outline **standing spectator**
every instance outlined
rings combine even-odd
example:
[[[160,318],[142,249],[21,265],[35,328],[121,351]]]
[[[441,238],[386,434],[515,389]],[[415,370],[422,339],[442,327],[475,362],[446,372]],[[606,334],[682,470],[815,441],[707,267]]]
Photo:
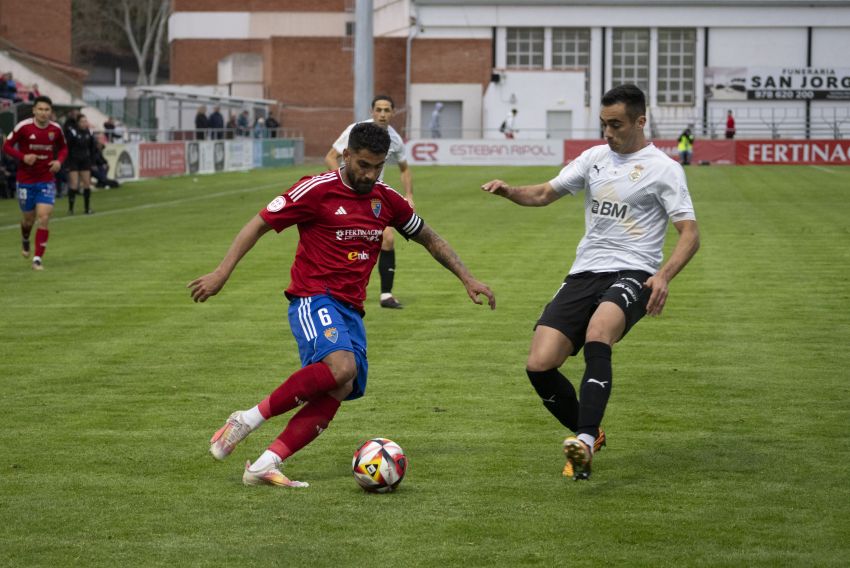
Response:
[[[685,166],[690,164],[693,151],[693,147],[694,137],[691,131],[690,127],[687,127],[678,138],[678,149],[681,165]]]
[[[116,138],[116,132],[115,134],[116,126],[113,117],[110,116],[103,124],[104,133],[106,138],[107,142],[112,143]]]
[[[68,130],[71,128],[76,128],[77,120],[81,112],[77,109],[71,109],[67,114],[65,120],[63,124],[63,131],[65,131],[66,139],[68,135]]]
[[[250,132],[249,113],[246,109],[240,115],[237,121],[237,136],[250,136]]]
[[[278,134],[278,128],[280,127],[280,123],[275,119],[274,114],[270,112],[269,116],[266,120],[266,127],[268,131],[271,138],[276,138]]]
[[[198,109],[195,119],[196,137],[197,140],[204,140],[210,125],[209,119],[206,115],[206,107],[202,105]]]
[[[233,139],[238,129],[237,119],[235,114],[231,112],[228,121],[226,125],[226,139]]]
[[[254,138],[260,138],[258,139],[266,138],[268,134],[265,124],[265,119],[262,117],[258,117],[255,123],[253,132]]]
[[[68,196],[69,214],[73,215],[76,196],[79,192],[83,193],[85,209],[85,215],[93,214],[90,204],[91,194],[91,169],[96,151],[96,141],[89,128],[88,120],[85,115],[80,114],[77,118],[75,125],[65,128],[65,134],[68,147],[68,157],[66,164],[68,171],[68,179],[69,187]]]
[[[735,120],[733,115],[733,111],[730,109],[727,113],[726,123],[725,138],[728,139],[734,139],[736,131],[735,124]]]
[[[35,239],[35,254],[32,261],[33,270],[43,270],[42,261],[49,235],[48,223],[54,207],[56,189],[54,176],[60,170],[68,152],[63,132],[60,126],[49,119],[52,109],[52,101],[45,95],[35,100],[32,109],[33,117],[19,122],[11,134],[7,137],[3,147],[4,152],[19,161],[17,172],[17,184],[19,204],[22,212],[21,228],[22,242],[21,255],[28,259],[30,255],[30,235],[37,218],[38,224]]]
[[[209,117],[209,127],[211,130],[211,139],[222,139],[224,134],[223,130],[224,128],[224,120],[220,111],[220,107],[216,106]]]
[[[506,139],[514,139],[517,131],[515,127],[516,117],[518,112],[516,108],[513,108],[507,115],[500,127],[500,132],[504,133]]]
[[[437,102],[431,115],[429,124],[430,134],[432,138],[441,138],[441,127],[440,123],[441,111],[443,107],[443,102]]]

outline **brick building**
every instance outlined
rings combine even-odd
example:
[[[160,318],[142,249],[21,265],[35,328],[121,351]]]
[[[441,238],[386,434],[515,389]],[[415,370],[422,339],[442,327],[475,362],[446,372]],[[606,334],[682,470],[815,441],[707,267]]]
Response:
[[[48,6],[31,0],[0,0],[0,37],[22,50],[41,57],[65,64],[71,64],[71,0],[52,0]]]
[[[850,91],[846,87],[811,93],[810,100],[766,99],[743,84],[758,74],[830,72],[843,86],[850,78],[843,56],[850,47],[850,2],[841,0],[721,0],[688,2],[665,0],[374,0],[375,70],[374,92],[393,95],[399,111],[395,125],[407,138],[428,137],[427,122],[436,102],[443,102],[443,138],[499,138],[499,125],[511,108],[518,108],[518,138],[597,138],[599,102],[603,92],[615,84],[634,82],[648,95],[652,136],[674,136],[687,124],[701,125],[702,135],[713,135],[723,124],[727,110],[734,110],[744,135],[785,137],[832,136],[837,124],[850,117]],[[221,84],[219,61],[234,53],[251,53],[260,63],[255,94],[233,93],[279,100],[284,124],[304,132],[308,156],[323,155],[339,130],[353,119],[353,0],[249,0],[237,6],[227,0],[175,0],[170,24],[171,80],[175,83],[204,85]]]
[[[279,101],[281,121],[285,126],[299,129],[305,134],[307,155],[323,155],[337,135],[353,118],[353,21],[353,0],[253,0],[240,5],[241,11],[233,11],[233,3],[225,0],[174,0],[174,12],[170,20],[171,78],[172,83],[200,85],[218,84],[219,78],[219,61],[234,53],[252,53],[262,57],[262,91],[247,94]],[[407,45],[411,42],[411,84],[455,83],[470,86],[479,100],[490,79],[492,64],[490,38],[444,38],[438,41],[409,38],[414,29],[409,24],[412,14],[408,1],[375,0],[374,92],[388,94],[395,100],[398,111],[394,126],[402,132],[407,131]]]

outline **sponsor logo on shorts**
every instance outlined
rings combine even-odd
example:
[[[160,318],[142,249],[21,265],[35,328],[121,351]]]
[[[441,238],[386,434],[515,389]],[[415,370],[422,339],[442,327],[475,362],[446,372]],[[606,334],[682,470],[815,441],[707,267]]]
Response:
[[[336,343],[339,336],[337,328],[333,327],[325,328],[323,332],[325,338],[332,343]]]
[[[274,213],[279,211],[283,209],[286,204],[286,200],[284,196],[278,196],[268,204],[267,209],[270,212]]]
[[[364,251],[352,251],[347,254],[347,259],[351,262],[369,260],[370,256],[368,252]]]
[[[605,200],[601,201],[601,202],[594,199],[592,202],[592,206],[591,210],[593,214],[606,217],[622,219],[626,218],[628,211],[628,205],[624,203],[613,202]]]

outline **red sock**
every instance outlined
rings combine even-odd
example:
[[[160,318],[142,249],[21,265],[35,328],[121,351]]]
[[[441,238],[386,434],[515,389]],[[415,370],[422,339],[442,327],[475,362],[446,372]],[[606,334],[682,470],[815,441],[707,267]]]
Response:
[[[35,245],[35,257],[42,257],[44,254],[46,246],[48,240],[49,232],[47,229],[39,228],[36,230]]]
[[[329,424],[334,417],[340,406],[340,402],[329,395],[323,395],[312,400],[294,415],[278,438],[267,448],[284,459],[292,455],[310,443],[323,431],[328,428]]]
[[[293,374],[264,400],[259,405],[260,414],[266,419],[285,413],[299,405],[307,402],[318,395],[334,389],[338,386],[328,366],[321,361],[304,367]]]

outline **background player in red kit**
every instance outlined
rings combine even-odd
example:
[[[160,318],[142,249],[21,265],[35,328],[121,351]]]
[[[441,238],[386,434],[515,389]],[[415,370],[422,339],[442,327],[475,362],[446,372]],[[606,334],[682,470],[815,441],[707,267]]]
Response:
[[[42,259],[48,239],[48,227],[49,219],[54,207],[56,188],[54,174],[58,172],[67,155],[67,149],[63,132],[61,126],[49,120],[52,110],[52,100],[45,96],[38,96],[33,101],[33,117],[22,121],[17,124],[4,143],[3,151],[20,162],[17,171],[17,191],[19,203],[22,213],[21,229],[22,237],[22,255],[28,259],[30,252],[30,243],[29,239],[34,222],[38,218],[35,253],[32,263],[33,270],[43,270]]]
[[[360,123],[351,130],[341,169],[305,178],[278,197],[242,228],[216,271],[190,282],[192,299],[200,303],[219,292],[239,261],[266,232],[297,225],[300,237],[288,289],[290,326],[297,343],[303,366],[253,409],[234,412],[212,438],[210,452],[219,461],[228,456],[239,442],[268,419],[302,406],[281,434],[253,464],[247,463],[242,479],[246,485],[266,484],[305,488],[305,483],[290,480],[279,470],[282,462],[316,438],[330,423],[343,400],[358,398],[364,394],[367,378],[366,340],[362,317],[368,279],[380,252],[383,230],[390,226],[425,247],[432,256],[461,280],[473,302],[480,305],[479,294],[486,296],[492,309],[496,300],[487,286],[475,279],[446,241],[425,224],[400,194],[378,180],[391,141],[387,131],[372,123]]]

